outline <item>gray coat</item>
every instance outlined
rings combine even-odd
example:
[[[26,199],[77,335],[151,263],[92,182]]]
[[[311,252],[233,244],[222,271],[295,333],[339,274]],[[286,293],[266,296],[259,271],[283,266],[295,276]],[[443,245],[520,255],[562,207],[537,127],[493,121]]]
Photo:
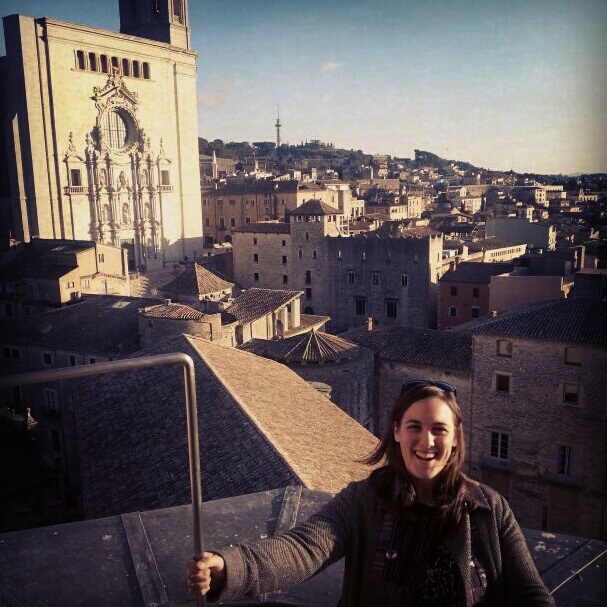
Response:
[[[378,538],[382,528],[383,516],[376,494],[368,480],[351,483],[306,522],[281,535],[255,542],[227,548],[219,551],[226,564],[226,586],[220,595],[208,598],[225,600],[239,596],[253,596],[294,586],[345,556],[345,570],[340,607],[387,607],[391,604],[371,580]],[[505,499],[492,489],[480,484],[473,484],[469,490],[469,497],[478,507],[466,513],[455,532],[446,538],[445,543],[456,563],[465,587],[468,607],[473,605],[472,579],[474,562],[481,564],[487,577],[486,605],[519,607],[554,606],[554,602],[536,570],[522,533]],[[475,543],[477,554],[472,554],[470,527],[471,516],[479,536]]]

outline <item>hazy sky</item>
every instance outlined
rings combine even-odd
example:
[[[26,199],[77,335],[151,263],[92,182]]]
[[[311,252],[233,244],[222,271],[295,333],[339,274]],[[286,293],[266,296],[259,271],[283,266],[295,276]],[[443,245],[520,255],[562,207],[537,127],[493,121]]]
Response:
[[[416,148],[493,169],[548,173],[607,172],[607,0],[415,0],[189,0],[192,47],[198,51],[199,135],[229,141],[276,141],[274,125],[279,105],[283,142],[296,144],[313,138],[366,152],[412,157]],[[118,31],[118,0],[0,0],[0,12],[54,17]]]

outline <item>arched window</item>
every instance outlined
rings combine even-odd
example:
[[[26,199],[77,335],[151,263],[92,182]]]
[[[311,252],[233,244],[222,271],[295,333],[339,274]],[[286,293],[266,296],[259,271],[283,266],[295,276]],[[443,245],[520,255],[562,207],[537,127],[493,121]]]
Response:
[[[127,142],[128,132],[128,128],[126,122],[119,112],[115,111],[107,111],[103,116],[101,122],[101,130],[106,144],[112,149],[118,150],[124,147]]]

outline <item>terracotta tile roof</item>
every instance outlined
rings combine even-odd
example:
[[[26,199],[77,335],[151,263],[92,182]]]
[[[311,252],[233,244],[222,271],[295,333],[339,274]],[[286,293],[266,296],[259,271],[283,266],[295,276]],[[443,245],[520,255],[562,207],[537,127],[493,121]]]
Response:
[[[312,331],[304,334],[281,340],[268,340],[254,339],[240,346],[239,349],[275,360],[287,362],[310,363],[337,361],[351,358],[359,352],[359,346],[342,338],[318,331]]]
[[[472,331],[478,333],[513,336],[526,338],[584,343],[603,346],[607,345],[607,302],[597,299],[570,298],[566,299],[539,303],[500,314],[496,317],[481,321]]]
[[[489,284],[491,277],[510,272],[514,269],[514,265],[507,263],[475,262],[462,262],[455,270],[451,270],[444,274],[439,282],[449,282],[478,283]]]
[[[251,288],[240,295],[226,310],[241,322],[245,323],[254,321],[280,308],[285,306],[297,297],[304,293],[301,291],[292,291],[256,288]]]
[[[234,284],[223,279],[203,266],[202,264],[196,262],[192,264],[186,264],[184,271],[160,289],[163,291],[183,295],[188,295],[203,296],[227,290],[232,290]]]
[[[143,355],[180,351],[192,356],[195,365],[200,431],[202,492],[205,501],[269,490],[296,483],[317,490],[335,492],[352,480],[366,476],[369,469],[355,461],[373,448],[377,439],[282,364],[190,336],[181,335],[136,354]],[[183,382],[183,372],[174,366],[91,378],[77,386],[79,406],[75,407],[86,517],[99,517],[137,510],[145,510],[190,503],[190,498]]]
[[[273,221],[269,222],[259,222],[247,224],[233,230],[233,232],[244,233],[265,233],[286,234],[290,234],[290,227],[288,223]]]
[[[143,313],[146,317],[172,319],[195,320],[202,318],[205,315],[200,311],[188,305],[176,303],[164,303],[145,308]]]
[[[342,214],[341,211],[317,199],[310,199],[292,211],[289,212],[289,215],[294,216],[323,215],[333,215]]]
[[[124,356],[139,349],[138,309],[159,303],[159,299],[133,298],[119,296],[85,294],[82,300],[51,311],[16,320],[0,322],[0,331],[3,341],[25,344],[35,344],[77,352],[112,357]]]
[[[516,241],[498,237],[491,236],[483,239],[478,240],[468,243],[468,248],[470,253],[476,252],[480,252],[484,250],[492,250],[510,247],[525,244],[524,241]]]
[[[344,337],[374,351],[379,358],[420,365],[433,366],[445,368],[466,370],[471,368],[471,354],[472,342],[470,334],[447,331],[406,327],[388,327],[371,331],[361,330],[355,330],[344,333]]]

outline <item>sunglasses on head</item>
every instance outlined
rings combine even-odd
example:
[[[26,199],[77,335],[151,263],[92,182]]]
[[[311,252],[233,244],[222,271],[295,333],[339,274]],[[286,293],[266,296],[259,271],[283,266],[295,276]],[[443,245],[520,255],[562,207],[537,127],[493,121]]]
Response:
[[[403,384],[401,390],[401,394],[407,390],[414,387],[419,386],[434,386],[446,392],[450,392],[456,395],[456,387],[451,384],[445,382],[419,379],[420,380],[412,380],[407,382]]]

